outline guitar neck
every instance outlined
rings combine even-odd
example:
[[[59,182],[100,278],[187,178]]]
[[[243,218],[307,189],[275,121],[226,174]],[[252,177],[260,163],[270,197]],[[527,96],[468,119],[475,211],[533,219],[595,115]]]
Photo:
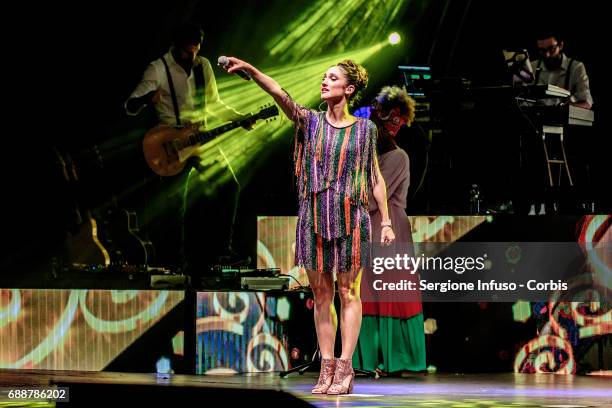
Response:
[[[161,176],[172,176],[180,173],[185,166],[186,161],[198,151],[197,147],[215,138],[220,135],[240,126],[251,125],[256,121],[266,119],[279,114],[278,106],[272,105],[253,114],[249,114],[236,121],[228,123],[213,129],[201,132],[196,131],[195,125],[180,129],[173,128],[168,126],[159,126],[147,132],[143,141],[143,152],[147,163],[154,172]]]
[[[207,131],[201,132],[189,138],[189,144],[192,146],[203,144],[212,140],[224,133],[229,132],[229,131],[242,126],[246,123],[251,119],[252,115],[249,115],[248,117],[229,123]]]

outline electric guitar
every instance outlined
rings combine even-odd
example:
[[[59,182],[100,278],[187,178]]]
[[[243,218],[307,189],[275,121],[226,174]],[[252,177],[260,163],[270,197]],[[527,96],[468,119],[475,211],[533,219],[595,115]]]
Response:
[[[106,210],[100,217],[101,223],[99,232],[101,240],[109,250],[111,262],[116,264],[143,265],[147,266],[155,264],[155,249],[151,241],[142,235],[138,222],[137,213],[133,211],[120,207],[116,202],[112,207]]]
[[[161,176],[172,176],[181,172],[189,158],[195,154],[199,146],[231,130],[257,120],[266,119],[278,115],[279,111],[276,105],[262,108],[258,113],[247,115],[239,120],[205,131],[199,131],[193,125],[182,128],[177,128],[166,125],[160,125],[148,131],[145,135],[143,142],[143,153],[148,166],[157,174]]]
[[[109,266],[110,262],[110,257],[108,251],[101,242],[98,235],[98,225],[90,210],[87,210],[79,198],[83,194],[77,194],[80,187],[80,180],[75,163],[67,153],[61,153],[55,148],[53,148],[56,158],[56,162],[60,169],[64,180],[71,191],[72,204],[73,223],[67,232],[64,244],[64,251],[63,258],[70,263],[75,264],[97,264]]]

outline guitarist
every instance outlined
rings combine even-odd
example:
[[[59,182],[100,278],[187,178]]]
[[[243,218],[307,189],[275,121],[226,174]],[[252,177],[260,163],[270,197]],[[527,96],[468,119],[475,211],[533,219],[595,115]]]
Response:
[[[202,170],[197,155],[192,157],[185,171],[173,178],[160,180],[163,186],[157,201],[163,203],[164,209],[176,214],[180,221],[180,228],[172,232],[172,227],[178,223],[164,221],[164,216],[154,209],[147,211],[146,221],[153,230],[150,234],[157,245],[157,257],[159,262],[169,266],[178,264],[186,268],[188,273],[197,278],[212,266],[219,263],[219,257],[234,254],[231,246],[233,225],[235,219],[240,187],[230,163],[226,161],[226,168],[231,174],[231,182],[218,188],[214,203],[203,198],[203,186],[198,180],[198,172]],[[187,22],[176,30],[171,48],[165,55],[149,64],[141,80],[124,105],[127,115],[138,115],[147,105],[154,106],[159,123],[176,127],[206,125],[208,115],[212,115],[224,122],[241,119],[244,115],[223,103],[219,96],[210,60],[198,55],[203,39],[203,31],[199,25]],[[242,127],[249,130],[253,127],[251,123]],[[177,243],[182,243],[181,248],[172,247]],[[171,188],[179,184],[179,188]]]

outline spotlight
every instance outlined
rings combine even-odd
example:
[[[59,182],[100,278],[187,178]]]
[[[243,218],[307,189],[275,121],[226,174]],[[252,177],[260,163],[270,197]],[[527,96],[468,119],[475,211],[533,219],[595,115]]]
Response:
[[[396,45],[400,43],[401,39],[401,38],[399,34],[400,33],[394,32],[389,35],[388,40],[391,45]]]

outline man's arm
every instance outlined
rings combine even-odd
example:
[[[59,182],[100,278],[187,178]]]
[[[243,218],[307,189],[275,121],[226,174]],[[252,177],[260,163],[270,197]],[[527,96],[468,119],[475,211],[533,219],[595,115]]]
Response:
[[[154,90],[141,97],[134,97],[127,100],[124,106],[127,114],[131,116],[138,115],[145,106],[150,105],[154,105],[159,102],[160,98],[160,93],[158,90]]]
[[[573,74],[574,82],[572,89],[571,103],[573,105],[588,109],[591,109],[593,103],[593,99],[590,92],[589,80],[586,71],[586,69],[583,63],[577,63],[576,66],[571,74]]]
[[[130,96],[124,105],[127,114],[131,116],[137,115],[145,106],[158,103],[160,99],[160,95],[159,90],[160,82],[157,74],[157,70],[154,64],[149,64],[143,75],[142,79]]]

